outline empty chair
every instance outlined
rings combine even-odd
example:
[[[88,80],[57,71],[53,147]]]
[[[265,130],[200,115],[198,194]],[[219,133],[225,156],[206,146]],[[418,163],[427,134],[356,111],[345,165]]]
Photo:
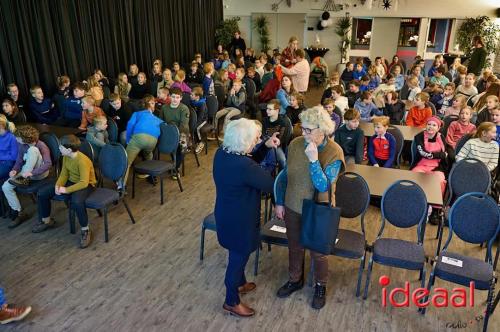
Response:
[[[94,190],[87,198],[85,202],[86,207],[92,209],[101,210],[103,214],[105,241],[107,243],[109,239],[108,230],[108,209],[111,205],[121,201],[124,205],[131,220],[135,225],[135,220],[125,200],[123,189],[117,190],[108,188],[104,188],[104,180],[109,180],[115,183],[122,180],[127,170],[128,161],[127,160],[127,154],[124,147],[118,143],[111,143],[104,146],[101,150],[99,156],[99,176],[98,183],[99,187]],[[70,221],[73,222],[75,218],[71,218]],[[71,226],[72,231],[75,226]]]
[[[161,133],[158,142],[157,148],[158,150],[157,159],[153,160],[148,160],[137,163],[133,167],[132,198],[135,198],[135,188],[136,174],[147,174],[151,176],[156,176],[160,178],[160,191],[161,205],[164,201],[164,194],[163,185],[164,177],[171,172],[176,176],[180,191],[183,191],[181,180],[176,167],[176,153],[179,143],[179,129],[174,125],[163,123],[160,126],[160,131]],[[161,153],[171,155],[172,161],[168,161],[160,160]]]
[[[436,278],[464,286],[469,286],[469,282],[474,282],[475,289],[488,291],[487,301],[483,325],[483,331],[487,330],[489,317],[492,311],[495,279],[492,261],[492,246],[500,230],[500,211],[497,205],[490,197],[483,193],[467,193],[456,200],[450,211],[449,218],[450,233],[443,249],[434,263],[427,286],[429,292],[434,285]],[[484,260],[453,252],[448,249],[454,235],[467,243],[477,244],[487,242],[486,256]],[[423,315],[426,311],[425,307],[420,310]]]
[[[423,238],[425,231],[425,222],[427,214],[427,202],[425,193],[415,182],[406,180],[400,180],[392,184],[383,194],[381,204],[381,225],[376,239],[372,246],[373,248],[372,254],[369,262],[363,299],[367,298],[373,262],[383,265],[412,270],[416,270],[420,271],[421,286],[424,287],[425,281],[425,265],[426,259],[423,244]],[[393,238],[382,238],[386,220],[395,227],[402,228],[409,228],[417,225],[417,241],[415,242]]]

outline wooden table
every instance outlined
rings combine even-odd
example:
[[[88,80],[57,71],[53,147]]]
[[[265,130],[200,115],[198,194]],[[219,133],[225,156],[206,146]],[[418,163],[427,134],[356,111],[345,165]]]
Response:
[[[424,128],[420,128],[407,126],[397,125],[392,125],[395,127],[399,129],[402,133],[405,141],[413,141],[414,137],[418,134],[423,131]],[[369,122],[360,121],[359,128],[363,129],[364,135],[364,136],[369,137],[373,136],[375,133],[373,124]]]
[[[428,203],[434,205],[443,205],[440,182],[438,175],[433,174],[429,174],[414,172],[407,170],[394,169],[390,168],[385,168],[354,164],[350,164],[346,166],[346,171],[357,173],[365,179],[369,187],[371,196],[377,197],[381,197],[386,189],[394,182],[400,180],[410,180],[418,184],[424,191],[426,195]]]
[[[78,135],[83,132],[81,129],[75,128],[50,125],[35,123],[26,123],[29,125],[34,127],[41,133],[48,132],[53,133],[59,138],[65,135],[69,135],[71,134],[75,135]]]

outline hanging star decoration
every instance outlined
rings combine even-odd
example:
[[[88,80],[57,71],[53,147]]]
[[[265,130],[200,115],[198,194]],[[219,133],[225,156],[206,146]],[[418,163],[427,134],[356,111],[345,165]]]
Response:
[[[388,10],[390,9],[392,5],[390,0],[383,0],[382,3],[383,8],[384,10]]]

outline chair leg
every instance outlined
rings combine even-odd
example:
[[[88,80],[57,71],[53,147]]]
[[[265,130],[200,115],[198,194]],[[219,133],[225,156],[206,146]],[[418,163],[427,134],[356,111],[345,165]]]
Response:
[[[310,287],[314,286],[314,261],[311,256],[310,269],[308,275],[308,284]]]
[[[134,218],[129,207],[124,198],[123,197],[122,201],[132,222],[134,224],[136,223]]]
[[[200,164],[198,156],[196,153],[195,149],[193,149],[193,154],[194,154],[197,165],[197,167],[200,167]]]
[[[260,247],[258,246],[255,253],[254,271],[254,276],[257,276],[258,274],[258,269],[260,253]]]
[[[434,284],[435,281],[434,270],[433,270],[430,275],[427,287],[428,293],[430,294],[431,289]],[[423,307],[419,309],[419,310],[422,315],[425,315],[426,309],[426,307]],[[423,300],[423,302],[427,302],[429,297],[430,296],[426,296]]]
[[[204,250],[205,234],[205,230],[206,230],[204,226],[202,226],[202,229],[200,243],[200,261],[203,261],[204,257]]]
[[[490,288],[488,292],[486,307],[485,315],[484,316],[483,331],[487,331],[488,323],[490,315],[493,313],[493,300],[495,285],[495,280],[493,277],[490,283]]]
[[[160,177],[160,191],[161,201],[161,205],[165,204],[164,203],[164,184],[163,177]]]
[[[438,228],[438,242],[436,250],[436,256],[439,256],[440,250],[441,248],[442,238],[444,230],[444,220],[441,220],[439,225]]]
[[[182,176],[185,176],[185,158],[183,158],[181,165],[182,163]]]
[[[425,286],[425,282],[426,272],[425,263],[423,267],[421,271],[420,269],[421,287],[424,288]]]
[[[371,257],[369,261],[365,286],[363,298],[365,300],[367,299],[369,286],[370,282],[371,275],[373,264],[373,258]]]
[[[439,235],[443,226],[443,224],[442,220],[441,220],[438,225],[436,232],[436,239],[440,238],[439,237]]]
[[[205,144],[205,154],[208,155],[208,139],[205,138],[204,142]]]
[[[176,170],[175,174],[176,172],[176,174],[178,185],[181,192],[183,192],[183,189],[181,181],[178,170]]]
[[[366,252],[361,259],[359,268],[358,273],[358,277],[356,291],[356,297],[359,297],[360,293],[361,284],[363,272],[365,264]]]
[[[500,240],[498,244],[497,243],[497,248],[494,261],[493,262],[493,270],[496,271],[497,264],[499,259],[500,244]]]
[[[108,228],[108,211],[106,206],[103,210],[104,210],[104,222],[105,238],[105,242],[107,242],[109,241]]]
[[[132,199],[136,198],[135,197],[135,186],[136,176],[135,169],[133,170],[132,187]]]

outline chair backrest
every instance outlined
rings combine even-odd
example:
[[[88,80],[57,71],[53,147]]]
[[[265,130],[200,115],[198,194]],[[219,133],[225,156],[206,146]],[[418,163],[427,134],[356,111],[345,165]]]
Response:
[[[417,159],[417,155],[418,151],[417,150],[415,138],[411,143],[411,161],[410,165],[413,166],[415,165]]]
[[[191,105],[191,101],[190,94],[186,92],[183,92],[181,101],[184,105],[188,106]]]
[[[336,182],[335,200],[336,206],[341,208],[341,216],[345,218],[355,218],[365,214],[370,202],[370,192],[367,184],[363,177],[358,174],[351,172],[345,172],[339,176]]]
[[[191,137],[195,137],[193,136],[196,135],[197,119],[197,114],[193,107],[189,107],[188,106],[190,115],[189,116],[189,125]]]
[[[219,102],[216,96],[208,96],[206,99],[206,103],[207,107],[208,115],[209,120],[212,122],[215,116],[215,115],[219,109]]]
[[[407,84],[404,84],[402,88],[399,93],[401,101],[402,100],[407,100],[410,92]]]
[[[446,137],[448,128],[452,122],[458,120],[458,115],[448,115],[443,118],[443,125],[440,131],[443,136]]]
[[[95,156],[93,148],[91,144],[84,138],[80,138],[80,141],[81,143],[79,151],[86,155],[92,162],[95,160]]]
[[[113,119],[108,116],[107,119],[107,123],[108,125],[107,130],[110,142],[117,142],[119,133],[118,127],[116,123]]]
[[[467,99],[466,104],[467,106],[472,107],[473,107],[474,103],[473,97],[474,97],[476,96],[471,96]]]
[[[113,142],[102,147],[99,156],[99,163],[100,175],[105,178],[109,179],[113,181],[117,181],[124,176],[128,166],[127,155],[125,148],[121,144]]]
[[[157,146],[160,153],[169,154],[175,154],[179,144],[180,134],[177,126],[170,124],[162,123],[160,126],[160,136],[158,140],[158,144]]]
[[[255,83],[252,79],[246,78],[244,80],[245,85],[246,97],[246,104],[248,104],[252,105],[255,103],[255,99],[256,87]]]
[[[283,117],[285,124],[285,130],[283,136],[284,137],[279,137],[281,144],[282,148],[285,149],[288,145],[293,135],[293,127],[290,119],[287,115],[283,115]]]
[[[394,136],[396,143],[396,156],[395,163],[398,168],[400,165],[400,159],[404,144],[404,137],[401,131],[396,127],[392,125],[388,127],[387,131]]]
[[[26,124],[27,122],[27,118],[25,112],[21,109],[18,110],[18,116],[17,114],[16,120],[19,125],[22,124]]]
[[[387,188],[382,197],[381,205],[382,225],[378,237],[382,234],[384,226],[385,220],[397,227],[404,228],[408,228],[418,224],[417,235],[420,243],[423,239],[423,229],[422,225],[426,218],[428,209],[427,206],[427,201],[425,193],[419,185],[412,181],[406,180],[399,180]]]
[[[53,165],[57,175],[59,174],[60,168],[60,162],[61,154],[59,148],[60,143],[56,135],[52,133],[48,132],[43,132],[45,133],[41,133],[39,137],[41,141],[42,141],[46,144],[50,151],[52,161],[52,165]]]
[[[470,158],[466,158],[454,164],[450,172],[448,179],[449,194],[448,199],[448,205],[452,199],[457,198],[467,193],[476,192],[487,193],[491,183],[491,175],[486,165],[478,160]]]
[[[487,242],[489,242],[488,249],[491,250],[491,245],[495,240],[500,228],[500,211],[494,200],[486,194],[477,192],[468,193],[460,197],[453,205],[449,214],[449,226],[450,230],[448,238],[443,250],[447,248],[453,233],[465,242],[477,244]],[[491,258],[491,254],[488,256]]]
[[[429,100],[428,105],[431,109],[432,111],[432,115],[436,115],[437,112],[436,109],[435,105],[430,101]]]
[[[455,155],[459,155],[458,154],[460,150],[465,144],[468,140],[472,138],[472,134],[466,134],[460,138],[455,147]]]
[[[215,93],[218,103],[218,109],[222,109],[225,104],[226,96],[223,85],[219,83],[215,83],[214,85],[214,89]],[[207,107],[208,105],[208,98],[207,100]],[[209,112],[210,114],[210,110],[209,108]]]

